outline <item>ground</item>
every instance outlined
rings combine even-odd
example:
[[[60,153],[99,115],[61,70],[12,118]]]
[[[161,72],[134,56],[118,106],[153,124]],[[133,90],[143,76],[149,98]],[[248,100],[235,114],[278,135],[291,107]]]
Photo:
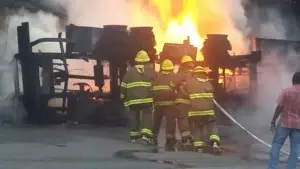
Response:
[[[241,155],[245,151],[241,149],[244,145],[231,141],[224,136],[224,141],[223,145],[225,153],[219,157],[210,155],[190,152],[165,152],[163,151],[155,152],[147,146],[136,144],[127,143],[127,130],[124,128],[110,128],[86,126],[80,126],[72,127],[64,125],[41,127],[30,127],[26,126],[20,127],[16,127],[5,125],[0,128],[0,169],[67,169],[98,169],[102,168],[109,169],[131,169],[135,168],[148,169],[194,168],[204,169],[254,169],[265,169],[269,150],[258,144],[252,144],[251,156],[245,157]],[[159,144],[163,144],[162,139]],[[286,157],[281,157],[285,161]]]

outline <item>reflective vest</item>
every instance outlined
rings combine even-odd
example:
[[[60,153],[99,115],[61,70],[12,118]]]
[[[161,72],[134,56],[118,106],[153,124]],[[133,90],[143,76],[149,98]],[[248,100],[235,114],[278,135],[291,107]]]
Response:
[[[175,103],[191,104],[191,102],[189,98],[189,96],[184,89],[187,82],[187,79],[192,76],[192,70],[188,69],[179,69],[178,73],[176,75],[172,80],[170,84],[170,86],[176,90],[177,92],[177,97],[175,101]]]
[[[187,79],[186,90],[187,92],[191,101],[191,108],[189,112],[189,116],[201,116],[214,115],[214,111],[213,94],[214,90],[212,85],[208,80],[194,77]]]
[[[152,83],[156,78],[156,73],[154,69],[148,66],[140,65],[136,65],[136,66],[129,68],[125,74],[121,83],[120,88],[121,95],[120,97],[124,102],[124,106],[129,106],[133,105],[149,103],[151,104],[153,103],[152,92]]]
[[[176,96],[175,92],[169,85],[172,79],[174,78],[175,74],[176,73],[170,72],[165,72],[163,71],[158,73],[156,81],[153,84],[153,89],[152,87],[153,93],[154,105],[159,106],[169,105],[173,105],[175,102]]]

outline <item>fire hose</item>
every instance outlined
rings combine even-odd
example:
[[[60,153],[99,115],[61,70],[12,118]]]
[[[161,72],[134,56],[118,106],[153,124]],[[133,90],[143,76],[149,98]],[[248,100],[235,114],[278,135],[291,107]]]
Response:
[[[229,114],[216,100],[213,100],[215,105],[220,109],[223,114],[227,117],[234,123],[253,138],[260,143],[270,148],[271,148],[271,145],[259,138],[244,127]],[[287,152],[283,150],[281,150],[281,153],[284,155],[289,155],[289,152]],[[298,158],[299,160],[299,157]]]

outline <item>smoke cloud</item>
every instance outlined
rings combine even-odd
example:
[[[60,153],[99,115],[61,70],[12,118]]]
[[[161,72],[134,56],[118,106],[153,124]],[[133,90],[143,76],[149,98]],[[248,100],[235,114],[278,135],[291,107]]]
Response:
[[[263,53],[262,61],[258,66],[258,83],[256,95],[249,99],[253,103],[248,106],[241,107],[235,113],[237,120],[252,132],[267,142],[271,143],[273,133],[269,131],[270,124],[276,105],[276,101],[282,89],[291,86],[292,76],[294,72],[298,70],[300,58],[298,53],[292,45],[285,47],[282,45],[276,45],[266,42],[260,46]],[[299,38],[298,35],[292,32],[297,23],[294,18],[283,16],[283,15],[278,8],[272,7],[262,9],[257,6],[251,9],[248,13],[247,20],[248,18],[248,24],[251,25],[251,34],[261,38],[280,39],[290,40]]]

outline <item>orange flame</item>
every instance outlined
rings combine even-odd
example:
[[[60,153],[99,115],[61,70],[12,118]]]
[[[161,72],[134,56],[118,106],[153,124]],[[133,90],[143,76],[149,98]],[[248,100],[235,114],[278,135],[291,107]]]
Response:
[[[248,44],[245,40],[243,35],[236,27],[231,17],[232,8],[227,1],[217,0],[169,0],[148,0],[147,3],[146,8],[151,16],[155,16],[160,24],[161,25],[154,25],[154,32],[156,35],[157,47],[157,51],[161,51],[164,43],[182,43],[189,35],[190,39],[190,43],[200,49],[202,46],[207,34],[229,34],[228,38],[232,44],[234,53],[238,54],[245,53],[248,49]],[[199,51],[196,59],[200,61],[204,59]]]

